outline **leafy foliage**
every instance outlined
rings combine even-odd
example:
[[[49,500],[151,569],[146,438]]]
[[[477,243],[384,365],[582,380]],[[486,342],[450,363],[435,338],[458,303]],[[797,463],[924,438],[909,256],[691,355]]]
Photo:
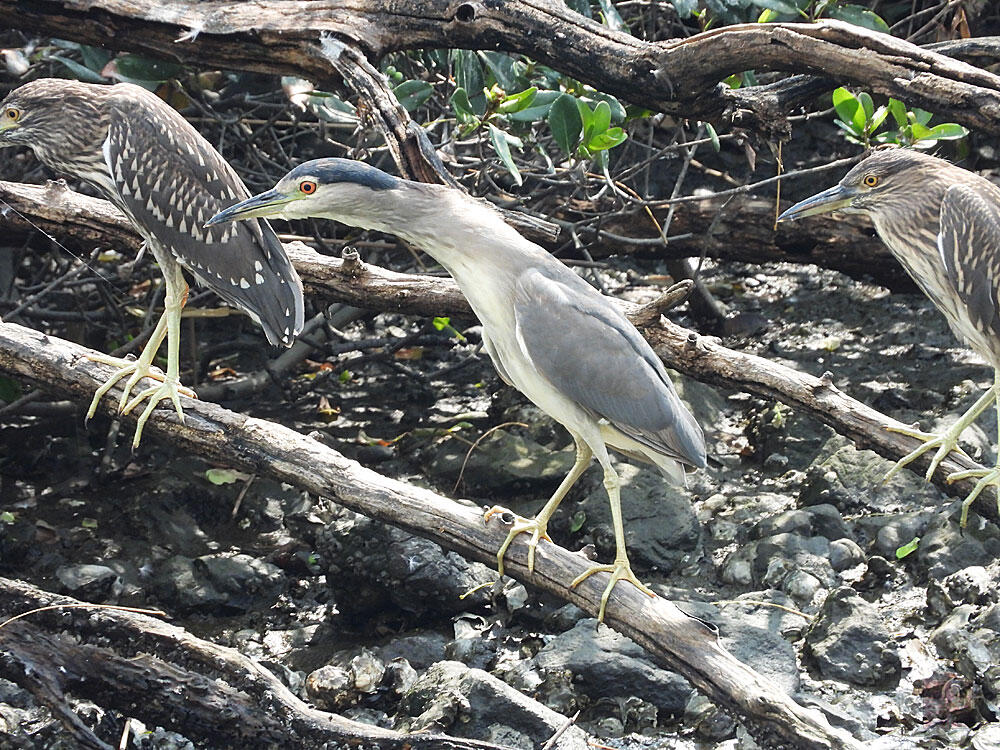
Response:
[[[930,128],[929,123],[933,116],[930,112],[917,108],[908,111],[902,102],[890,98],[886,104],[876,108],[872,97],[866,92],[861,92],[856,95],[842,86],[833,92],[832,99],[837,118],[834,122],[842,130],[849,141],[868,147],[878,144],[889,143],[918,148],[931,148],[936,141],[961,139],[968,134],[967,129],[956,123],[942,123]],[[895,126],[880,132],[880,128],[887,122],[890,115]]]

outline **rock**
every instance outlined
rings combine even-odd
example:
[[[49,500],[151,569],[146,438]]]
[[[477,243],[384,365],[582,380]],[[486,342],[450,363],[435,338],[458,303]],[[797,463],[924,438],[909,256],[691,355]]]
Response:
[[[736,725],[732,717],[724,711],[720,709],[700,693],[694,693],[685,708],[684,717],[685,723],[693,727],[700,737],[713,742],[719,742],[730,737],[735,733]]]
[[[490,595],[484,589],[461,598],[483,584],[497,581],[497,572],[482,564],[468,561],[456,553],[447,552],[435,543],[341,508],[338,519],[321,530],[316,541],[317,550],[328,565],[327,582],[336,595],[338,607],[343,614],[363,618],[391,603],[416,618],[432,611],[437,616],[447,616],[485,605]]]
[[[243,554],[235,555],[208,555],[195,560],[177,555],[158,566],[154,574],[153,587],[159,597],[182,611],[216,611],[229,614],[270,607],[286,589],[287,581],[281,570],[274,565]]]
[[[469,495],[491,497],[535,493],[541,498],[551,493],[571,469],[575,461],[575,449],[571,443],[561,450],[555,451],[510,430],[497,430],[471,450],[465,442],[454,440],[438,443],[425,465],[427,474],[442,483],[453,484],[460,474],[463,488]]]
[[[349,670],[333,665],[326,665],[310,673],[306,680],[306,689],[308,697],[320,708],[324,710],[337,712],[355,704],[358,699],[358,694],[354,688],[352,676]]]
[[[931,522],[921,539],[916,554],[916,561],[926,568],[927,574],[930,578],[941,579],[969,566],[985,566],[1000,556],[1000,535],[995,524],[987,524],[981,528],[974,528],[974,520],[970,515],[970,524],[965,530],[961,529],[954,515],[938,514]]]
[[[655,568],[663,572],[670,572],[678,567],[682,561],[697,549],[700,538],[700,527],[692,503],[690,490],[670,484],[658,470],[620,462],[616,467],[621,481],[621,501],[627,548],[631,560],[636,567]],[[581,531],[586,541],[593,541],[603,556],[613,557],[615,549],[609,500],[603,485],[599,483],[577,506],[567,505],[565,512],[569,514],[584,513],[585,517]]]
[[[643,649],[627,638],[604,626],[596,627],[596,620],[589,618],[580,621],[571,629],[555,637],[540,650],[533,660],[533,666],[543,677],[556,673],[567,672],[575,678],[575,689],[595,700],[602,698],[615,699],[636,696],[657,706],[664,712],[681,714],[692,688],[683,677],[654,665],[648,658]]]
[[[395,636],[388,643],[371,649],[386,662],[390,662],[398,658],[404,658],[414,668],[418,670],[426,669],[435,663],[445,659],[445,651],[449,641],[445,635],[431,630]]]
[[[819,615],[807,633],[804,653],[813,662],[824,677],[848,682],[856,685],[875,686],[895,683],[901,673],[901,659],[888,631],[874,606],[865,601],[850,588],[843,587],[830,593]]]
[[[465,738],[489,738],[493,741],[503,741],[507,746],[531,750],[544,742],[566,723],[565,718],[515,690],[502,681],[483,671],[469,668],[457,662],[443,661],[428,669],[402,698],[396,718],[396,728],[405,731],[441,731]],[[587,735],[577,727],[571,726],[560,737],[553,747],[559,750],[587,750]]]
[[[832,541],[849,536],[849,531],[839,510],[831,504],[821,504],[803,508],[799,508],[782,512],[762,519],[749,530],[749,537],[752,541],[783,533],[793,533],[803,536],[822,536]]]
[[[726,558],[722,565],[721,577],[724,581],[734,583],[742,582],[749,575],[749,583],[765,585],[772,588],[784,588],[785,579],[794,573],[806,572],[813,576],[823,587],[829,588],[836,584],[837,577],[830,563],[830,541],[823,536],[805,537],[797,534],[781,533],[744,545]]]
[[[116,586],[120,588],[121,582],[117,573],[111,568],[103,565],[91,564],[82,564],[59,567],[56,571],[56,576],[62,585],[63,591],[88,601],[102,601],[112,594]]]

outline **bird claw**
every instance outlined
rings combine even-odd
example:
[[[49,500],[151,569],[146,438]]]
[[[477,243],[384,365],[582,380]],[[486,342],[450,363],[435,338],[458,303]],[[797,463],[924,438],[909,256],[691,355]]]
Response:
[[[953,451],[962,457],[969,458],[963,449],[958,446],[958,439],[967,425],[962,425],[961,421],[944,432],[939,434],[925,432],[909,428],[892,426],[885,428],[889,431],[908,436],[922,441],[923,443],[898,461],[883,477],[882,484],[887,482],[907,465],[931,449],[937,448],[925,475],[925,480],[930,481],[942,461]]]
[[[512,541],[519,535],[523,533],[530,533],[531,537],[528,542],[528,572],[533,574],[535,554],[535,550],[540,540],[552,541],[546,531],[546,524],[540,522],[536,519],[529,519],[518,516],[502,506],[497,505],[490,508],[484,515],[484,521],[489,521],[494,515],[510,513],[513,517],[509,534],[497,552],[498,572],[502,577],[504,573],[503,558]]]
[[[119,401],[118,410],[119,414],[129,414],[141,401],[148,400],[146,407],[139,417],[132,445],[133,449],[138,447],[143,429],[155,406],[161,401],[170,399],[182,423],[184,416],[180,400],[181,395],[191,398],[197,398],[196,394],[190,389],[181,385],[175,378],[171,378],[142,360],[130,361],[103,355],[87,355],[89,360],[113,365],[118,368],[96,391],[86,416],[86,420],[92,418],[102,397],[122,379],[128,377]],[[132,390],[146,377],[160,382],[132,396]]]
[[[638,580],[633,572],[627,559],[618,558],[613,564],[600,564],[592,566],[575,578],[570,585],[574,588],[586,579],[596,573],[603,572],[610,573],[610,579],[602,595],[598,618],[599,623],[603,621],[609,597],[616,583],[620,580],[627,580],[635,586],[642,592],[652,597],[657,596],[654,592]]]
[[[969,509],[984,489],[991,485],[996,487],[998,512],[1000,514],[1000,465],[992,469],[980,469],[955,472],[945,477],[948,483],[969,479],[977,478],[978,481],[974,488],[963,501],[961,506],[960,527],[964,529],[967,525]]]

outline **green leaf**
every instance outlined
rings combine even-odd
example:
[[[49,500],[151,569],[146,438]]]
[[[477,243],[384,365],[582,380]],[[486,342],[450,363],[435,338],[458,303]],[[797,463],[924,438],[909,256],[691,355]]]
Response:
[[[928,134],[924,137],[928,139],[943,140],[953,140],[965,137],[968,133],[967,129],[956,123],[942,123],[931,128]]]
[[[580,97],[593,106],[596,106],[595,102],[606,102],[610,108],[611,116],[611,121],[616,124],[621,124],[626,120],[627,116],[626,110],[619,100],[613,96],[600,92],[588,90],[585,96]]]
[[[562,151],[568,155],[573,154],[581,133],[583,125],[575,97],[564,93],[559,96],[552,104],[547,119],[554,138]]]
[[[205,471],[205,478],[215,485],[222,485],[235,483],[238,477],[236,471],[228,468],[211,468]]]
[[[869,132],[871,133],[877,130],[881,126],[888,116],[889,112],[889,108],[886,106],[880,106],[869,119],[868,128]]]
[[[446,328],[450,327],[450,318],[445,316],[440,316],[432,318],[432,324],[437,331],[442,331]]]
[[[845,5],[829,8],[827,12],[828,17],[882,33],[890,33],[890,29],[885,20],[871,10],[859,5]]]
[[[597,105],[593,113],[592,127],[595,134],[601,134],[609,129],[611,122],[611,110],[607,102],[601,101]]]
[[[497,128],[493,124],[488,124],[491,141],[497,154],[517,185],[521,186],[523,181],[511,154],[508,139],[515,141],[515,145],[522,146],[520,139],[515,139]]]
[[[595,133],[594,128],[594,124],[595,120],[594,113],[586,103],[580,99],[576,99],[576,103],[582,124],[582,141],[585,145]]]
[[[462,88],[457,88],[453,93],[450,99],[450,102],[455,112],[458,122],[462,124],[477,123],[478,119],[473,111],[467,92]]]
[[[95,83],[106,83],[107,79],[83,65],[71,59],[63,57],[59,55],[51,55],[50,58],[58,61],[62,64],[74,75],[76,79],[84,82]]]
[[[931,135],[931,130],[925,126],[915,122],[910,127],[910,131],[913,141],[926,139]]]
[[[569,530],[573,533],[578,532],[584,525],[586,521],[586,514],[583,510],[578,510],[571,516]]]
[[[863,132],[863,112],[861,103],[852,93],[845,88],[841,87],[834,90],[832,96],[833,105],[841,121],[845,124],[851,126],[853,130],[859,134]],[[860,111],[862,115],[861,126],[856,128],[854,127],[855,119]]]
[[[183,72],[183,66],[177,63],[149,58],[133,54],[124,54],[117,57],[114,62],[118,72],[125,78],[136,80],[161,82],[180,76]]]
[[[889,109],[896,123],[897,127],[901,128],[906,126],[908,122],[906,107],[901,101],[890,98],[888,102]]]
[[[518,93],[505,97],[496,110],[503,114],[510,114],[524,110],[529,107],[536,98],[538,91],[537,87],[532,87]]]
[[[393,92],[400,104],[408,111],[412,112],[425,102],[433,93],[433,88],[430,83],[420,80],[409,80],[401,83],[393,88]]]
[[[698,0],[673,0],[672,3],[677,14],[680,19],[684,19],[692,15],[697,12],[699,8],[698,4]]]
[[[786,0],[753,0],[753,5],[757,7],[768,9],[777,13],[781,13],[796,16],[800,15],[798,9],[795,4]]]
[[[86,517],[81,520],[81,527],[89,529],[94,529],[98,528],[98,521],[93,518]]]
[[[507,54],[493,51],[483,51],[478,54],[489,69],[497,83],[502,88],[506,91],[522,88],[526,82],[518,69],[520,67],[523,71],[523,65]]]
[[[548,115],[551,105],[561,94],[559,91],[547,90],[541,90],[532,100],[530,106],[522,110],[508,114],[510,120],[521,122],[535,122],[543,119]]]
[[[84,64],[93,71],[98,72],[108,63],[113,56],[112,52],[103,48],[80,44],[79,51]]]
[[[627,140],[627,135],[621,127],[615,127],[597,135],[586,143],[587,148],[593,151],[602,151],[616,147]]]
[[[865,115],[865,122],[870,121],[874,113],[874,104],[871,96],[866,92],[862,92],[858,94],[858,99],[862,106],[864,117]]]
[[[628,32],[628,28],[614,4],[611,0],[598,0],[604,18],[604,22],[607,27],[615,31],[621,31]]]
[[[482,92],[485,86],[485,76],[478,56],[474,51],[466,50],[454,50],[452,54],[457,87],[466,90],[469,99],[472,111],[481,116],[485,113],[486,103],[485,97]]]
[[[914,537],[911,541],[897,548],[895,552],[896,559],[903,559],[912,553],[917,550],[920,541],[920,537]]]
[[[23,390],[19,381],[4,375],[0,375],[0,401],[10,403],[16,400],[22,396]]]
[[[721,144],[717,132],[712,124],[708,122],[704,123],[707,133],[711,140],[713,148],[717,153],[721,151]]]
[[[340,373],[338,379],[341,384],[345,384],[350,381],[353,377],[353,373],[349,370],[345,370]]]
[[[911,121],[921,125],[927,125],[933,116],[930,112],[915,107],[908,112],[908,117]]]
[[[9,511],[0,512],[0,522],[9,525],[15,523],[16,519],[15,515]]]

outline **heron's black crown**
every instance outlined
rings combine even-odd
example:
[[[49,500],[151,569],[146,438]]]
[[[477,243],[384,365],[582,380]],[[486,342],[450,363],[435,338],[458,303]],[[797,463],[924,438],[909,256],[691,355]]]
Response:
[[[332,157],[308,161],[296,167],[288,173],[284,179],[296,179],[307,176],[316,179],[320,184],[353,183],[367,187],[373,190],[385,190],[397,187],[400,182],[399,178],[390,175],[375,167],[360,161]]]

